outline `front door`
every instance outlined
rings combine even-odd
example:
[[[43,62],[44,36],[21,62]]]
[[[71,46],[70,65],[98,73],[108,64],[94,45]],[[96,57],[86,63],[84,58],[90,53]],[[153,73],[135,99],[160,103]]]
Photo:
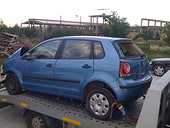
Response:
[[[23,58],[23,59],[27,61],[26,64],[26,72],[27,73],[23,74],[23,84],[26,89],[30,89],[35,91],[51,93],[55,92],[53,90],[53,89],[55,85],[54,75],[54,71],[56,60],[56,54],[59,48],[61,41],[57,40],[52,40],[54,41],[48,41],[39,45],[28,52]]]

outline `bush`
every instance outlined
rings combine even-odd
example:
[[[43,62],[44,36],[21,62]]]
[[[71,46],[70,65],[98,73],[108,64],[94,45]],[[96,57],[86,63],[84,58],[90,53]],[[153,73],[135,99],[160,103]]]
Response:
[[[142,38],[146,41],[150,40],[154,40],[155,38],[154,37],[154,33],[151,31],[147,31],[145,32],[141,32],[136,35],[133,39],[133,40],[137,40],[138,38]]]
[[[165,34],[164,41],[166,41],[170,46],[170,24],[169,24],[165,26],[163,32]]]

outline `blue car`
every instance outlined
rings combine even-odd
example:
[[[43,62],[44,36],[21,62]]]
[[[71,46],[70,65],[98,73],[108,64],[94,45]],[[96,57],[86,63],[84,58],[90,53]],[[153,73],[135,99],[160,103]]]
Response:
[[[135,100],[144,95],[150,86],[152,79],[149,69],[149,63],[144,54],[131,40],[124,38],[101,37],[95,36],[71,36],[67,37],[63,37],[50,39],[45,41],[30,49],[22,48],[17,51],[6,60],[3,66],[3,72],[6,76],[5,86],[10,95],[20,94],[23,90],[27,90],[60,96],[77,99],[84,102],[89,113],[96,118],[101,119],[107,119],[111,116],[112,105],[115,103],[122,103],[126,101],[130,101]]]

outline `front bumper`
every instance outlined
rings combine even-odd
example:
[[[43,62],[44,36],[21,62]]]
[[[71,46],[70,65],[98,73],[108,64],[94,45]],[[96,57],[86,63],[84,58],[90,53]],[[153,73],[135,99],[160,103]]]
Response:
[[[0,84],[3,84],[5,82],[6,78],[6,74],[4,69],[2,65],[0,68]]]

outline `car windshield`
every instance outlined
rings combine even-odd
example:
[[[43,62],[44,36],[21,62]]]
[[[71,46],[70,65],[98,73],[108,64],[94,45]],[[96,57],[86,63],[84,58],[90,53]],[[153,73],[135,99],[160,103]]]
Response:
[[[127,58],[140,57],[144,57],[144,55],[143,51],[139,48],[138,47],[136,44],[131,41],[127,40],[128,41],[118,41],[116,44],[116,46],[121,57],[123,58]]]

